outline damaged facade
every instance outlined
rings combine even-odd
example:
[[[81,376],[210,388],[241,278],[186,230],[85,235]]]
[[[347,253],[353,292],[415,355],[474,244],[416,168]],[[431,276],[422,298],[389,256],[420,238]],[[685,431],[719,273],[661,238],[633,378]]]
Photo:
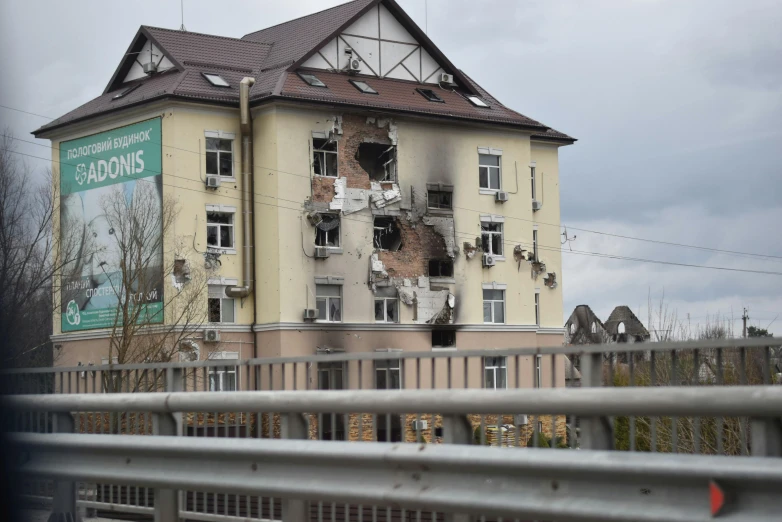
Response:
[[[502,105],[473,80],[459,71],[392,0],[359,0],[236,39],[141,27],[128,52],[152,42],[172,65],[165,71],[138,76],[132,58],[124,59],[101,97],[36,131],[56,148],[61,141],[153,117],[162,117],[164,188],[182,207],[176,231],[194,246],[190,264],[203,252],[219,255],[217,282],[210,292],[234,307],[231,321],[206,321],[238,344],[242,357],[312,355],[320,348],[337,351],[461,349],[559,345],[563,342],[559,210],[558,148],[576,140]],[[242,197],[252,197],[251,274],[246,271]],[[243,78],[255,78],[249,92],[249,132],[237,116],[239,85]],[[200,151],[207,141],[227,160],[214,172],[205,155],[181,153],[181,149]],[[250,132],[250,181],[242,179],[242,137]],[[229,87],[214,85],[203,73],[218,74]],[[229,293],[249,285],[248,296],[229,298]],[[219,179],[218,187],[206,188],[204,181],[211,176]],[[359,59],[360,70],[349,70],[350,57]],[[184,285],[184,265],[172,284]],[[88,335],[98,346],[103,331]],[[69,336],[58,331],[57,342],[69,342]],[[207,235],[207,224],[219,232]]]

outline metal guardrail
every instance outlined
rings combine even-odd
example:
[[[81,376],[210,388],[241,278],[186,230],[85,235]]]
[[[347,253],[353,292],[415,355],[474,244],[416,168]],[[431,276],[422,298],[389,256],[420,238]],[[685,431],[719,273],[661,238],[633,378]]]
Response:
[[[258,495],[280,498],[282,521],[306,520],[309,501],[398,506],[411,511],[427,509],[446,513],[446,520],[470,520],[470,516],[505,517],[510,519],[676,521],[705,520],[720,512],[725,520],[769,520],[778,514],[778,493],[782,485],[782,461],[768,455],[782,456],[782,387],[736,387],[732,388],[637,388],[633,389],[464,391],[262,392],[20,396],[4,398],[11,409],[56,412],[56,434],[14,434],[10,440],[16,451],[29,457],[17,468],[21,475],[59,479],[55,504],[76,509],[76,480],[155,488],[155,517],[161,521],[187,517],[177,490],[233,495]],[[753,457],[738,458],[696,455],[624,454],[602,451],[557,451],[534,449],[518,452],[466,445],[474,442],[471,424],[464,414],[479,408],[484,411],[542,411],[584,415],[584,429],[590,433],[581,449],[601,449],[612,443],[611,433],[603,430],[610,415],[733,415],[739,412],[752,416]],[[154,435],[180,435],[182,412],[254,410],[260,407],[280,412],[283,439],[308,439],[307,419],[301,412],[378,412],[439,411],[443,416],[445,442],[462,446],[411,444],[361,444],[315,441],[116,436],[73,434],[73,411],[146,411],[154,414]]]

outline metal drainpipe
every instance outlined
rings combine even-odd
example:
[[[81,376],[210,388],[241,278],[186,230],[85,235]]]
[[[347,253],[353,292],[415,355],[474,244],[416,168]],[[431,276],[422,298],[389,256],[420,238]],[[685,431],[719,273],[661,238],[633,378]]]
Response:
[[[252,181],[253,175],[252,152],[252,122],[249,107],[249,89],[255,82],[255,78],[245,77],[240,81],[240,123],[242,146],[242,205],[243,227],[243,286],[235,286],[227,287],[225,292],[228,297],[237,298],[247,298],[253,289],[254,259],[253,235],[252,231],[253,223],[253,206],[254,202]]]

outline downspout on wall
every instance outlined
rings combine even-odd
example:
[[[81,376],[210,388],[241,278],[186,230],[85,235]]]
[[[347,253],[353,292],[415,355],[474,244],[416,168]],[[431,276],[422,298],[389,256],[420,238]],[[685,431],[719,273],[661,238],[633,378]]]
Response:
[[[228,297],[235,298],[245,298],[249,296],[253,288],[254,272],[253,218],[254,203],[253,188],[252,122],[249,108],[249,89],[255,82],[255,78],[245,77],[240,81],[240,126],[242,145],[242,206],[243,228],[243,285],[226,287],[225,292]]]

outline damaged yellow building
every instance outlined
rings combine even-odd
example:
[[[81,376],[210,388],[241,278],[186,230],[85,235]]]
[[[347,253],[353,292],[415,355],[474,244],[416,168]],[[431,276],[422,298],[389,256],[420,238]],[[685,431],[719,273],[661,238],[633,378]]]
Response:
[[[101,142],[123,151],[139,146],[161,198],[176,201],[178,217],[162,242],[160,294],[175,297],[189,282],[181,271],[209,266],[201,319],[181,326],[178,341],[201,346],[200,357],[242,358],[388,350],[485,349],[563,344],[558,149],[576,140],[502,105],[472,79],[455,67],[393,0],[358,0],[235,39],[142,26],[102,95],[34,132],[52,141],[56,180],[70,206],[58,217],[84,246],[100,216],[89,217],[89,183],[119,183],[139,174],[124,173],[120,159],[107,158],[89,180],[89,159],[102,157]],[[61,353],[57,363],[68,366],[105,362],[116,325],[105,324],[111,301],[99,302],[100,270],[112,262],[92,257],[55,294],[54,341]],[[158,322],[170,326],[174,315],[165,311]]]

